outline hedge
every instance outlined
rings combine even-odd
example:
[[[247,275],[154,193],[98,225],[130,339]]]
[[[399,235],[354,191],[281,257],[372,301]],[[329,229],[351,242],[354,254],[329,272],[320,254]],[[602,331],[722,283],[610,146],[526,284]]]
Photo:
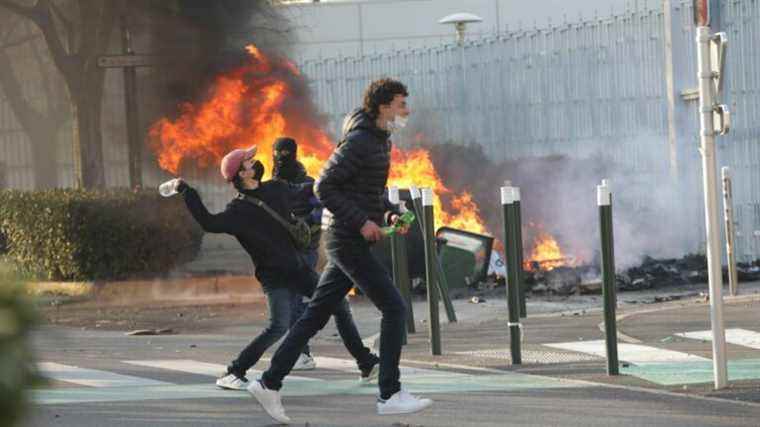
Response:
[[[27,192],[12,190],[0,191],[0,243],[4,240],[6,259],[14,263],[19,271],[43,279],[61,281],[75,280],[79,281],[141,277],[166,273],[176,266],[195,258],[200,249],[202,231],[189,214],[180,197],[162,198],[154,191],[107,190],[95,191],[60,189],[47,191]]]
[[[34,360],[30,334],[32,327],[37,322],[37,316],[33,307],[25,300],[20,292],[21,288],[15,280],[8,277],[3,271],[0,275],[0,379],[0,412],[3,418],[3,426],[16,424],[21,419],[23,414],[29,407],[28,395],[31,387],[35,385],[35,378]]]

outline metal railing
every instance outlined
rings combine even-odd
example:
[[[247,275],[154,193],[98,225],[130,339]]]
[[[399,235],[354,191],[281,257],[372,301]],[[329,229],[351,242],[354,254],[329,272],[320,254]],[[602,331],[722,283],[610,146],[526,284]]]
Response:
[[[466,42],[463,46],[452,44],[364,55],[306,61],[299,65],[309,81],[315,103],[327,117],[331,133],[338,134],[343,116],[360,103],[362,92],[371,80],[388,74],[408,83],[415,112],[411,126],[423,133],[430,141],[480,144],[488,155],[497,160],[562,154],[577,157],[600,156],[622,166],[633,179],[625,191],[615,191],[635,209],[651,207],[651,182],[667,180],[671,199],[665,207],[693,230],[683,250],[702,250],[703,229],[698,144],[696,103],[680,95],[696,85],[696,62],[691,0],[634,2],[625,12],[541,28],[517,29]],[[760,42],[760,0],[728,0],[721,2],[719,28],[728,33],[730,44],[724,102],[731,105],[735,124],[731,134],[718,140],[719,164],[733,169],[735,214],[737,225],[736,253],[738,262],[760,259],[760,57],[755,51]],[[5,187],[33,189],[32,160],[26,137],[0,94],[0,161],[5,167]],[[104,112],[104,151],[108,186],[128,186],[123,106],[119,81],[108,84]],[[61,170],[59,180],[63,186],[72,185],[69,129],[61,129],[58,147]],[[203,184],[212,208],[222,208],[229,196],[229,190],[213,184]],[[153,186],[166,176],[146,167],[144,182]],[[672,60],[672,89],[666,84],[667,60]],[[669,122],[668,95],[672,95],[675,114]],[[672,124],[677,130],[673,141],[668,131]],[[664,41],[669,30],[673,46]],[[108,79],[122,79],[115,74]]]

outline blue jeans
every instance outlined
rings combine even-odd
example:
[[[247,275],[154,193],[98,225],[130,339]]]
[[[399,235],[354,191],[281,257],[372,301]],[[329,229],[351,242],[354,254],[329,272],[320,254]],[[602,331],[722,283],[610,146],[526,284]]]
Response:
[[[298,350],[327,323],[336,306],[341,307],[346,301],[345,297],[355,283],[382,313],[380,340],[380,368],[379,385],[381,398],[386,399],[400,390],[400,381],[399,364],[406,318],[406,310],[404,301],[385,268],[370,251],[370,246],[365,240],[338,238],[328,235],[326,239],[328,263],[320,279],[313,297],[304,314],[292,327],[285,340],[275,354],[268,370],[263,373],[262,380],[267,388],[277,390],[281,388],[284,377],[288,375],[298,357]],[[361,359],[357,358],[363,370]]]
[[[282,337],[287,331],[292,322],[291,309],[296,298],[301,299],[301,295],[284,286],[274,286],[270,283],[263,283],[263,287],[267,298],[270,317],[270,324],[250,343],[244,348],[238,356],[228,367],[228,372],[244,377],[247,371],[258,362],[264,352]],[[346,348],[356,361],[361,370],[366,370],[372,367],[378,360],[363,343],[353,319],[348,302],[344,297],[343,300],[334,305],[334,311],[330,313],[335,317],[336,326]],[[303,274],[295,276],[302,280],[310,280],[311,286],[298,287],[313,289],[318,279],[316,273],[310,268]],[[288,349],[292,352],[293,360],[293,365],[303,351],[308,342],[308,338],[296,349]]]
[[[238,376],[245,376],[245,374],[252,366],[256,364],[266,350],[279,340],[288,330],[290,326],[291,306],[293,300],[297,295],[300,299],[300,295],[285,287],[268,287],[264,286],[264,292],[267,298],[269,317],[269,325],[251,342],[244,348],[228,368],[228,372],[236,374]]]

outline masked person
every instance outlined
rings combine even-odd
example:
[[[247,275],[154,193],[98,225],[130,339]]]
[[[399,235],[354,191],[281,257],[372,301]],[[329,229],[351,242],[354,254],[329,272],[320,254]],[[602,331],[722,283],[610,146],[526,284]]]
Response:
[[[376,406],[379,415],[414,413],[430,406],[433,401],[416,397],[401,388],[399,366],[406,316],[405,303],[388,272],[370,250],[370,245],[384,237],[379,224],[395,224],[399,216],[383,196],[389,173],[391,157],[390,133],[404,126],[409,112],[406,102],[408,91],[402,83],[391,79],[382,79],[371,83],[364,95],[363,107],[350,114],[344,123],[342,139],[326,164],[316,185],[317,196],[326,208],[324,216],[330,215],[325,240],[328,261],[312,298],[303,315],[294,325],[272,359],[269,369],[263,373],[261,379],[250,384],[248,390],[271,417],[281,422],[289,420],[282,405],[279,391],[283,381],[298,358],[297,351],[327,323],[335,305],[343,301],[349,290],[356,284],[381,312],[379,385],[380,391]]]
[[[221,161],[221,174],[226,181],[232,184],[239,193],[227,206],[223,212],[211,214],[203,204],[196,190],[180,179],[177,189],[182,195],[189,211],[205,232],[226,233],[234,236],[249,255],[255,266],[255,273],[267,298],[270,320],[269,324],[229,365],[226,373],[216,381],[217,386],[227,389],[245,390],[249,383],[245,375],[250,368],[256,364],[266,350],[281,338],[289,330],[291,303],[295,294],[311,296],[319,278],[312,268],[304,261],[294,245],[289,232],[273,215],[249,198],[259,199],[282,218],[289,218],[292,209],[290,201],[313,197],[312,184],[292,185],[279,180],[261,181],[265,166],[259,161],[254,159],[255,147],[247,150],[237,149],[227,154]],[[333,313],[344,344],[356,361],[364,377],[372,376],[379,359],[363,345],[347,303],[336,305]],[[304,343],[293,353],[297,357],[301,353]]]
[[[293,184],[303,184],[307,183],[313,185],[314,179],[308,175],[302,163],[297,160],[297,151],[298,145],[294,139],[287,137],[281,137],[276,139],[273,145],[273,178]],[[292,204],[292,215],[303,220],[310,225],[311,233],[311,244],[301,252],[302,257],[311,268],[316,270],[318,259],[318,249],[319,245],[322,207],[317,198],[313,196],[309,198],[297,200]],[[308,370],[316,368],[316,362],[311,355],[308,343],[291,370]],[[291,316],[290,321],[291,327],[304,312],[306,305],[301,295],[294,295],[291,307]]]

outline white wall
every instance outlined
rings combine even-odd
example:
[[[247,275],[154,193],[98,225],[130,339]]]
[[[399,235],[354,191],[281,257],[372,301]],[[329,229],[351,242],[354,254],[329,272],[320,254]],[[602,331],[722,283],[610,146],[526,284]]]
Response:
[[[521,28],[546,27],[550,23],[555,24],[578,21],[581,15],[585,18],[593,17],[597,11],[600,16],[608,16],[611,11],[622,12],[628,3],[634,4],[636,0],[397,0],[323,1],[319,3],[293,4],[282,6],[285,17],[289,19],[296,43],[290,49],[296,61],[325,57],[354,56],[396,49],[437,45],[454,41],[454,28],[436,23],[441,17],[458,12],[470,12],[485,18],[482,23],[469,25],[468,36],[474,36]],[[659,7],[661,0],[638,0],[638,4],[646,4],[652,7]]]

